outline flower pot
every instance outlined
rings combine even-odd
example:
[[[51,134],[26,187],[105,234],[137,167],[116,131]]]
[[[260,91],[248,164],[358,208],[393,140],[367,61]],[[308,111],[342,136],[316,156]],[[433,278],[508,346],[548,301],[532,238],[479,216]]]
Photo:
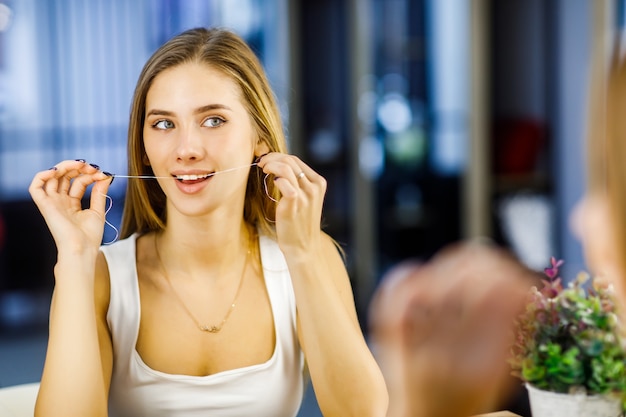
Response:
[[[529,394],[530,407],[533,417],[617,417],[622,416],[621,399],[608,396],[600,396],[596,395],[590,396],[583,393],[577,394],[568,394],[551,392],[538,389],[529,384],[525,384]]]

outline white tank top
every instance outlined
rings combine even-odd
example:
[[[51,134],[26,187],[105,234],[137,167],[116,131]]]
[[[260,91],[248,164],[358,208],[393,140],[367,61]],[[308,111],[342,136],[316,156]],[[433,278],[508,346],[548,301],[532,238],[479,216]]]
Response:
[[[107,259],[110,275],[110,302],[107,317],[113,343],[113,368],[109,400],[109,416],[114,417],[183,417],[212,416],[227,417],[244,416],[267,417],[296,416],[302,402],[304,357],[298,342],[296,327],[296,305],[292,284],[285,260],[276,242],[265,236],[260,236],[259,243],[265,282],[273,314],[276,338],[275,349],[271,358],[264,363],[221,372],[206,376],[194,376],[169,374],[152,369],[145,364],[136,350],[140,319],[140,302],[136,263],[136,234],[128,238],[101,248]]]

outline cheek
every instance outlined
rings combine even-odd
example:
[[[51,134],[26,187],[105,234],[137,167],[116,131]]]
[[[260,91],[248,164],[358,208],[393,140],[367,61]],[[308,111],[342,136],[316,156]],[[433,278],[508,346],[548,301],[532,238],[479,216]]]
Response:
[[[161,157],[161,155],[168,153],[168,150],[164,149],[163,142],[159,142],[157,138],[154,137],[154,132],[144,129],[143,137],[144,153],[145,151],[144,162],[148,165],[152,165],[156,164]]]
[[[586,261],[591,273],[596,274],[601,274],[615,271],[616,265],[616,260],[615,246],[610,218],[610,214],[606,206],[606,202],[598,198],[593,198],[585,197],[575,208],[570,219],[571,228],[574,234],[578,237],[582,244]]]

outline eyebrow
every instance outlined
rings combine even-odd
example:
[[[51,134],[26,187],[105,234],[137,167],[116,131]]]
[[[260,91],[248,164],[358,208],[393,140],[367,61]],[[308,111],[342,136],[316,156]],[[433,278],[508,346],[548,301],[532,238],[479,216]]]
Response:
[[[221,104],[207,104],[209,105],[202,106],[194,110],[194,114],[200,114],[204,113],[208,111],[220,109],[221,110],[227,110],[232,111],[231,107]],[[151,109],[146,115],[146,117],[151,115],[162,116],[173,116],[175,113],[167,110],[155,109]]]

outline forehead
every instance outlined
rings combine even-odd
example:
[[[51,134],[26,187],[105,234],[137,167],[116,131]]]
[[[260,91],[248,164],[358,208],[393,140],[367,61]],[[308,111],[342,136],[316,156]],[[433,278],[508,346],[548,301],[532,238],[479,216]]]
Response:
[[[242,105],[240,88],[234,80],[223,72],[207,64],[194,62],[187,62],[164,70],[156,76],[148,90],[146,98],[146,107],[161,106],[168,107],[185,104],[202,106],[211,103],[221,103],[233,106],[237,104]]]

